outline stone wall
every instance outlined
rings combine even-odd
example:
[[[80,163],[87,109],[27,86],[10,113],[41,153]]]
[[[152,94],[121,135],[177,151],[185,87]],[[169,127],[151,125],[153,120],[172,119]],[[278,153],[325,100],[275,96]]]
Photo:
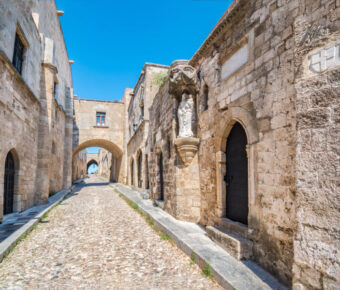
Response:
[[[248,228],[253,240],[253,259],[286,283],[290,283],[293,257],[293,240],[295,228],[295,148],[296,144],[295,129],[295,103],[294,72],[292,34],[293,17],[289,17],[295,9],[293,4],[289,5],[279,1],[274,1],[269,5],[254,1],[250,6],[248,1],[238,1],[225,17],[228,21],[221,22],[219,28],[209,39],[210,43],[199,50],[190,62],[200,73],[200,92],[198,96],[198,136],[201,140],[199,152],[201,199],[201,223],[205,225],[218,224],[226,215],[226,183],[224,179],[226,172],[226,146],[228,135],[236,121],[241,124],[247,134],[248,178]],[[205,86],[208,86],[208,109],[202,112],[201,105]],[[241,58],[240,62],[235,61],[236,54]]]
[[[73,116],[72,101],[72,80],[71,71],[55,2],[54,0],[42,1],[33,0],[27,1],[4,1],[0,5],[0,47],[2,74],[0,101],[3,106],[3,114],[9,115],[3,122],[8,128],[1,146],[5,150],[10,144],[17,157],[19,166],[16,182],[14,211],[21,211],[35,204],[46,203],[50,192],[55,192],[71,185],[71,170],[72,120]],[[15,38],[17,34],[24,46],[22,71],[20,75],[12,65]],[[60,86],[60,90],[55,91],[56,85]],[[0,192],[3,199],[3,185]],[[26,132],[18,135],[24,128]],[[0,184],[4,183],[2,174]],[[1,156],[3,162],[5,157]]]
[[[150,110],[150,127],[148,141],[149,148],[148,152],[149,156],[149,171],[150,195],[153,200],[157,200],[158,204],[164,209],[177,218],[182,220],[198,222],[200,217],[200,199],[198,167],[198,158],[197,153],[188,166],[184,164],[175,147],[175,142],[178,132],[178,126],[176,113],[177,111],[176,102],[173,96],[169,92],[169,80],[167,80],[161,88],[154,100]],[[161,188],[162,184],[161,179],[163,175],[163,190]],[[163,199],[161,194],[163,192]]]
[[[75,181],[85,177],[87,174],[87,151],[85,150],[83,150],[78,153],[74,157],[72,161],[72,181]]]
[[[336,223],[339,210],[335,193],[339,189],[336,180],[339,148],[334,143],[339,137],[336,126],[338,121],[336,97],[338,92],[338,59],[340,55],[337,36],[339,32],[339,3],[335,1],[239,1],[234,2],[216,26],[198,51],[189,62],[197,71],[199,92],[195,96],[197,119],[197,136],[200,140],[197,162],[200,188],[200,224],[207,225],[229,226],[234,223],[226,219],[226,147],[229,134],[235,124],[239,123],[247,134],[248,182],[248,225],[246,237],[253,241],[252,259],[272,273],[287,285],[291,285],[293,276],[296,287],[334,287],[336,279],[339,275],[338,268],[339,258],[330,256],[339,248]],[[177,199],[182,188],[188,198],[188,189],[195,181],[187,176],[196,176],[191,172],[178,184],[179,176],[178,155],[172,139],[177,134],[176,111],[177,106],[172,103],[167,82],[156,97],[150,110],[150,128],[149,137],[151,198],[159,199],[159,156],[162,151],[164,176],[164,209],[179,218],[181,204],[188,206],[187,201]],[[335,71],[326,73],[321,58]],[[173,148],[174,154],[167,158],[168,147]],[[314,148],[319,148],[320,154],[313,153]],[[330,223],[330,216],[334,217],[334,224]],[[317,74],[311,75],[310,70]]]
[[[22,211],[34,205],[35,181],[37,166],[36,160],[37,154],[37,140],[38,136],[37,127],[39,119],[40,104],[21,77],[11,65],[7,58],[4,54],[0,54],[0,121],[2,125],[0,129],[0,218],[1,221],[3,213],[4,191],[4,178],[5,162],[7,154],[11,151],[15,157],[16,167],[14,201],[14,211]]]
[[[79,151],[89,147],[100,147],[105,149],[112,153],[114,160],[115,158],[117,169],[117,175],[116,179],[124,183],[125,176],[123,152],[124,138],[124,131],[125,105],[123,102],[113,101],[100,101],[74,98],[74,105],[75,117],[73,125],[73,156]],[[97,125],[96,118],[96,112],[105,113],[105,124]]]
[[[296,171],[296,212],[297,230],[294,243],[293,288],[298,289],[338,289],[340,282],[340,229],[339,222],[340,218],[339,179],[340,133],[339,129],[340,119],[339,101],[340,91],[340,1],[315,1],[312,6],[308,1],[302,1],[300,8],[302,13],[294,22],[294,34],[296,46],[295,61],[296,79],[295,83],[296,93],[297,130]]]
[[[146,63],[143,68],[141,74],[135,87],[127,109],[128,115],[128,126],[125,133],[128,137],[126,146],[128,165],[128,172],[129,184],[132,184],[132,174],[134,177],[134,185],[141,188],[146,189],[149,187],[147,173],[147,159],[146,150],[149,127],[149,108],[159,88],[159,84],[155,81],[155,77],[159,77],[166,74],[168,70],[168,66]],[[133,166],[133,173],[131,171]]]
[[[108,151],[104,149],[100,149],[98,152],[98,157],[99,161],[98,168],[98,175],[99,175],[106,178],[110,181],[117,181],[114,158],[112,158],[112,154]]]

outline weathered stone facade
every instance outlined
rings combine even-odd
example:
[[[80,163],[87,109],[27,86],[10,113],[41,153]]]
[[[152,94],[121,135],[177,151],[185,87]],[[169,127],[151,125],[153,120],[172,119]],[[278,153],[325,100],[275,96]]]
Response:
[[[5,162],[9,152],[14,161],[15,166],[13,211],[22,211],[34,205],[46,202],[50,192],[56,192],[71,185],[72,121],[73,116],[72,99],[73,95],[71,70],[55,3],[54,1],[16,1],[4,1],[0,3],[0,71],[1,75],[0,92],[0,122],[5,125],[0,128],[0,153],[0,221],[3,215],[5,194],[9,192],[8,187],[4,191],[4,178],[9,175],[5,169]]]
[[[74,98],[74,107],[75,117],[73,125],[73,157],[80,151],[89,147],[102,147],[111,153],[114,165],[112,180],[123,182],[125,181],[125,176],[123,152],[124,136],[124,127],[125,107],[123,102],[112,101],[100,101]],[[104,118],[98,120],[96,116],[102,116],[98,118]],[[98,115],[99,113],[103,115]]]
[[[98,157],[99,161],[98,166],[98,174],[112,182],[117,182],[116,178],[117,174],[116,173],[117,169],[114,162],[114,158],[112,158],[112,154],[108,151],[104,149],[100,149],[98,152]]]
[[[88,163],[87,155],[88,155],[86,150],[82,150],[75,155],[72,160],[72,181],[75,181],[85,177],[87,173]]]
[[[339,3],[335,1],[241,1],[234,2],[187,65],[189,71],[194,68],[198,76],[197,91],[186,88],[189,82],[183,67],[179,85],[172,87],[173,75],[179,72],[174,63],[167,80],[155,98],[150,110],[149,163],[151,198],[157,200],[162,195],[164,209],[180,219],[195,220],[207,227],[209,236],[218,241],[233,254],[232,240],[237,238],[241,249],[235,256],[252,259],[288,285],[292,285],[297,288],[335,289],[340,277],[339,270],[339,206],[337,175],[339,170],[338,121],[340,48],[339,31]],[[229,134],[240,125],[246,137],[245,155],[247,159],[247,204],[248,212],[245,226],[228,219],[228,187],[232,182],[227,152]],[[195,112],[191,114],[193,137],[199,140],[198,151],[195,155],[196,140],[178,140],[180,123],[179,115],[180,101],[193,97]],[[189,162],[183,162],[183,156],[189,157]]]
[[[137,186],[144,189],[149,189],[148,174],[148,157],[146,153],[147,141],[149,126],[149,108],[159,88],[156,79],[159,78],[165,77],[169,67],[161,65],[146,63],[143,68],[136,85],[133,91],[130,95],[129,102],[125,103],[127,107],[126,111],[128,115],[127,123],[128,127],[126,132],[127,138],[126,151],[128,163],[128,168],[127,172],[128,180],[128,184]]]
[[[14,211],[20,211],[47,200],[48,194],[69,186],[71,181],[84,176],[90,162],[98,163],[99,174],[109,179],[151,191],[150,198],[176,218],[198,223],[205,227],[208,235],[237,259],[251,259],[293,289],[337,289],[340,282],[340,256],[339,142],[340,48],[340,0],[269,0],[257,1],[235,0],[199,49],[189,61],[174,61],[170,67],[152,64],[145,65],[134,89],[126,89],[121,102],[98,101],[73,98],[71,72],[54,1],[14,1],[0,4],[0,122],[7,125],[0,128],[0,207],[4,202],[5,165],[9,151],[14,161]],[[24,45],[24,59],[22,73],[18,73],[12,62],[16,34]],[[103,147],[94,157],[82,150],[93,146]],[[71,158],[74,170],[71,175]]]

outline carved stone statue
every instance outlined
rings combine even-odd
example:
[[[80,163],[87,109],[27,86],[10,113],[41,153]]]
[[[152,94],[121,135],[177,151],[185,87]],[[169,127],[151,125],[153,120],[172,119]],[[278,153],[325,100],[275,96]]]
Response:
[[[181,102],[178,109],[179,132],[179,137],[190,137],[194,136],[192,128],[192,124],[194,113],[194,103],[192,95],[190,95],[185,92],[186,93],[183,93]]]
[[[194,99],[198,91],[197,84],[197,73],[195,69],[187,63],[189,61],[180,60],[172,63],[170,68],[169,81],[169,92],[173,98],[173,116],[177,116],[178,126],[179,130],[178,135],[174,142],[176,146],[179,155],[184,165],[188,166],[195,156],[198,149],[199,139],[194,137],[194,134],[196,126],[195,106]]]

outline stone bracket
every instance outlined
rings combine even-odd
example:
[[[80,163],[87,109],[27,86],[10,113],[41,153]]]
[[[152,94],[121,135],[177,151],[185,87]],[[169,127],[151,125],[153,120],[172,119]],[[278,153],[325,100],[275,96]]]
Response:
[[[190,137],[186,137],[184,138],[178,138],[175,140],[175,144],[178,152],[184,164],[187,166],[190,164],[198,150],[198,146],[200,141],[199,138]]]

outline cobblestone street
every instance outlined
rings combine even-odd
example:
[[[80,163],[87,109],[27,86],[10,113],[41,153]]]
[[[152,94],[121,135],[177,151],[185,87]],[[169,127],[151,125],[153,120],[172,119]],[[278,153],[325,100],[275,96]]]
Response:
[[[13,252],[0,265],[0,288],[30,289],[45,288],[57,289],[74,288],[100,289],[104,288],[129,289],[219,289],[219,285],[208,278],[201,275],[201,270],[195,265],[190,265],[190,258],[183,253],[168,241],[162,239],[146,222],[141,216],[127,205],[114,191],[112,187],[95,177],[91,177],[57,207],[52,210],[49,214],[27,238],[15,248]]]

